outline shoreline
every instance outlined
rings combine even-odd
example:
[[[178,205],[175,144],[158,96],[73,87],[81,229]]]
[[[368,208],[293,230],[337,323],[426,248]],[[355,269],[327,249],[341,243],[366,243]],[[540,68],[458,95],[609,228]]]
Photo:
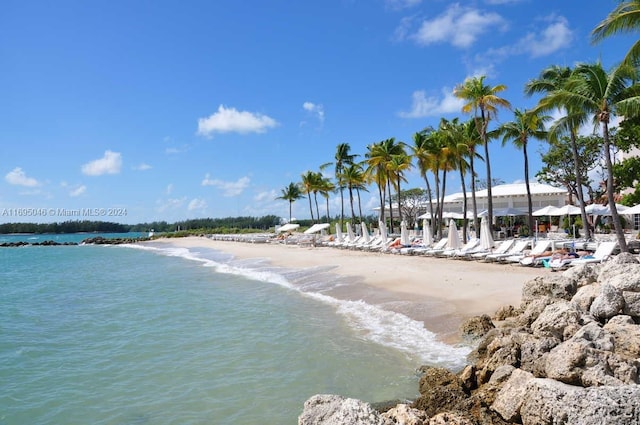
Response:
[[[502,306],[520,304],[523,284],[537,276],[545,275],[546,269],[526,267],[518,265],[486,263],[475,261],[391,254],[325,247],[304,247],[293,245],[263,243],[257,244],[229,241],[220,241],[195,236],[180,238],[161,238],[144,244],[160,243],[188,249],[197,248],[212,249],[229,254],[240,260],[263,258],[274,266],[292,269],[305,269],[317,267],[331,267],[330,272],[348,282],[322,292],[337,299],[356,301],[360,300],[407,316],[423,323],[426,329],[434,333],[439,340],[448,344],[460,343],[459,325],[466,319],[483,314],[491,315]]]

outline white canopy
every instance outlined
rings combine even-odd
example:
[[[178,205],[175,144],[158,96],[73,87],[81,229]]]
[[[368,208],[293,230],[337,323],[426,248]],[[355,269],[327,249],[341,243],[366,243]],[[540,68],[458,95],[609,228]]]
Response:
[[[330,227],[330,223],[318,223],[320,224],[315,224],[313,225],[308,229],[304,231],[305,234],[309,234],[318,232],[322,230],[324,230]]]
[[[557,212],[560,208],[550,205],[546,206],[533,212],[533,216],[551,216],[558,215]]]
[[[276,227],[276,232],[281,232],[292,231],[300,227],[300,225],[295,223],[290,223],[286,224],[277,228]]]
[[[629,208],[623,211],[622,214],[627,215],[633,215],[640,214],[640,204]]]

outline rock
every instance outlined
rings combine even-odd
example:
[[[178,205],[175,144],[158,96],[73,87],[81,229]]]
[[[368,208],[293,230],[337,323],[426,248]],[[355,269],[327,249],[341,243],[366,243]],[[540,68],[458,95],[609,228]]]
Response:
[[[640,359],[640,327],[636,325],[632,318],[630,316],[620,315],[612,318],[603,328],[605,330],[612,336],[615,349],[615,353],[631,360],[636,359]]]
[[[598,271],[597,267],[593,265],[586,264],[572,267],[562,273],[562,276],[566,278],[576,282],[578,288],[587,285],[597,282],[598,276]]]
[[[539,276],[527,282],[523,285],[522,296],[523,301],[526,301],[546,296],[551,298],[569,300],[574,296],[577,289],[577,282],[574,280],[561,275],[555,275],[553,276]]]
[[[527,372],[515,368],[510,377],[497,395],[495,400],[490,408],[498,413],[503,419],[509,422],[514,422],[519,420],[520,416],[520,409],[527,396],[527,387],[530,380],[534,379],[533,375]]]
[[[625,263],[619,265],[611,266],[599,275],[599,279],[601,282],[610,284],[622,291],[640,292],[640,263]]]
[[[574,296],[571,300],[572,305],[576,307],[580,312],[587,314],[589,312],[591,305],[600,292],[600,284],[591,284],[579,288]]]
[[[478,316],[473,317],[463,322],[460,327],[460,331],[463,336],[473,340],[480,338],[487,334],[487,332],[495,327],[489,315],[485,314],[484,315]]]
[[[369,404],[355,399],[346,398],[336,395],[314,395],[304,403],[304,409],[298,420],[298,425],[385,425],[384,421],[378,412],[373,409]]]
[[[564,340],[571,336],[572,332],[577,325],[579,327],[582,314],[572,305],[567,301],[562,301],[557,303],[548,305],[540,315],[531,325],[531,329],[534,336],[539,337],[553,337],[562,340]]]
[[[420,381],[420,395],[414,403],[412,407],[425,411],[428,416],[432,416],[442,412],[448,411],[460,401],[464,400],[468,395],[465,391],[461,381],[454,373],[442,368],[428,368]]]
[[[529,381],[526,390],[526,395],[519,411],[522,423],[527,424],[597,425],[607,424],[626,425],[636,425],[640,423],[640,409],[638,409],[638,400],[640,396],[640,386],[595,387],[587,388],[572,386],[549,379],[536,378]]]
[[[520,310],[511,305],[507,305],[509,306],[505,306],[501,307],[494,313],[493,320],[498,321],[503,321],[507,319],[507,318],[516,317],[519,313],[520,315]]]
[[[622,293],[625,303],[623,311],[624,314],[630,316],[633,320],[640,321],[640,293],[636,292],[631,292],[625,291]]]
[[[408,405],[404,404],[398,404],[396,407],[381,415],[384,425],[429,425],[429,418],[424,411],[412,408]]]
[[[535,377],[546,377],[546,359],[550,351],[559,344],[562,343],[560,339],[552,337],[544,337],[538,338],[530,336],[524,340],[521,346],[520,368],[525,371],[532,373]]]
[[[598,295],[594,300],[590,307],[590,312],[593,317],[602,322],[606,322],[607,320],[621,312],[625,304],[624,297],[620,290],[609,284],[605,283],[600,286],[600,290]]]
[[[427,425],[474,425],[474,423],[468,419],[459,415],[451,413],[441,413],[431,418]]]

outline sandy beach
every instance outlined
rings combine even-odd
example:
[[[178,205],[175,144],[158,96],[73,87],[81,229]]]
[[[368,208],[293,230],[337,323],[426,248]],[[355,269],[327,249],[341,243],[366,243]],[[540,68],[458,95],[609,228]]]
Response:
[[[328,290],[326,294],[340,299],[359,300],[401,313],[424,323],[427,329],[437,334],[439,339],[448,342],[455,342],[458,338],[458,327],[465,318],[485,313],[492,315],[500,306],[520,304],[522,284],[535,277],[549,272],[545,269],[525,267],[515,264],[499,264],[431,257],[399,255],[324,247],[303,247],[295,245],[273,244],[256,244],[226,241],[217,241],[203,237],[174,238],[157,240],[158,242],[186,248],[209,248],[228,253],[239,259],[262,258],[275,266],[296,269],[320,267],[331,267],[331,272],[348,279],[349,284]]]

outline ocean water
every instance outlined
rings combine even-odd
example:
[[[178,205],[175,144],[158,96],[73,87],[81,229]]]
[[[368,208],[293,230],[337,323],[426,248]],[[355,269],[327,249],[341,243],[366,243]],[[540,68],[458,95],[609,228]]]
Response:
[[[419,379],[416,370],[422,364],[460,367],[469,348],[443,345],[417,321],[358,301],[339,301],[315,289],[342,283],[326,269],[295,270],[274,268],[263,259],[238,261],[223,253],[209,250],[190,250],[159,244],[140,246],[75,246],[0,248],[0,425],[47,424],[295,424],[306,399],[315,393],[336,393],[373,402],[416,397]]]

